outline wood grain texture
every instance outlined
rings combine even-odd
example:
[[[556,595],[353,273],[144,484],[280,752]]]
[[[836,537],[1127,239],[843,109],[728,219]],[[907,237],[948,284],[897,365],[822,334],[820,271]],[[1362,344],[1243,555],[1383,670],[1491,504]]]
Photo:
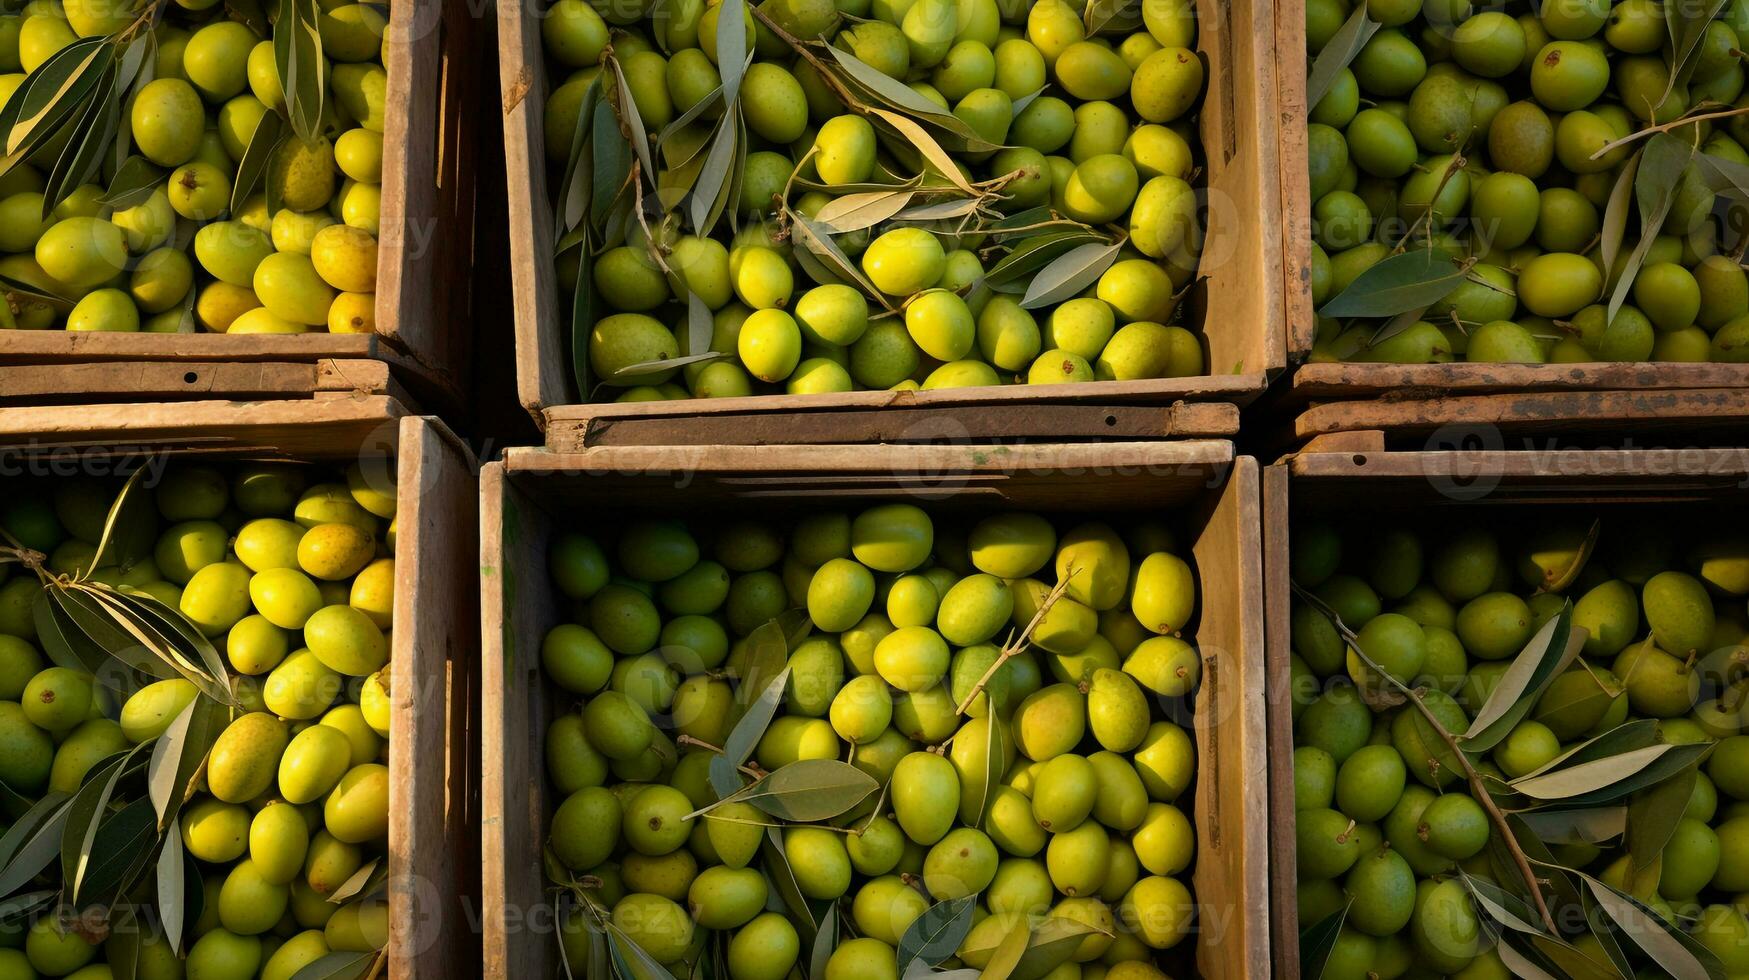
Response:
[[[288,459],[349,460],[363,453],[392,451],[399,440],[399,420],[408,414],[398,401],[385,396],[365,395],[343,398],[315,400],[156,402],[116,405],[0,407],[0,451],[43,451],[52,449],[89,453],[130,449],[255,456]]]
[[[481,813],[484,976],[500,979],[554,976],[557,964],[552,922],[541,913],[546,904],[541,856],[547,818],[554,804],[546,798],[543,744],[549,714],[539,659],[539,643],[546,630],[564,621],[546,566],[546,549],[555,527],[552,517],[506,478],[503,462],[488,463],[481,475],[480,543],[482,808]]]
[[[548,977],[556,964],[539,854],[552,808],[542,763],[542,738],[557,703],[549,699],[537,660],[541,637],[565,616],[550,585],[545,547],[556,528],[614,521],[632,513],[744,514],[751,508],[772,516],[809,508],[909,499],[937,511],[984,513],[994,506],[1077,513],[1169,514],[1188,529],[1202,596],[1196,638],[1205,658],[1204,683],[1196,698],[1199,768],[1193,811],[1200,843],[1194,885],[1201,917],[1195,950],[1174,951],[1212,978],[1239,980],[1266,974],[1269,951],[1262,578],[1257,464],[1250,458],[1233,459],[1230,443],[1207,441],[1006,448],[894,447],[945,482],[921,488],[894,474],[885,447],[634,447],[565,455],[537,449],[514,450],[482,473],[481,551],[484,778],[485,976],[493,978]]]
[[[918,408],[895,410],[864,409],[823,412],[774,412],[642,418],[597,417],[592,420],[556,422],[549,425],[546,445],[560,452],[605,446],[694,444],[709,445],[823,444],[1024,439],[1047,441],[1082,439],[1215,438],[1236,436],[1239,429],[1239,407],[1229,403],[1176,404],[1164,407],[1053,405],[1030,405],[1023,408]]]
[[[539,0],[503,0],[497,4],[500,84],[504,100],[503,119],[512,269],[514,330],[518,399],[544,429],[543,408],[579,401],[566,355],[568,342],[561,332],[570,330],[570,315],[563,307],[554,264],[554,216],[548,189],[548,168],[543,119],[548,86],[540,35]]]
[[[1192,549],[1200,580],[1198,625],[1195,641],[1203,660],[1202,682],[1195,697],[1195,734],[1199,758],[1194,809],[1198,852],[1192,883],[1201,914],[1195,957],[1201,976],[1223,980],[1246,980],[1267,975],[1271,948],[1268,809],[1270,764],[1266,725],[1265,625],[1258,465],[1253,458],[1239,456],[1224,487],[1211,491],[1213,508],[1197,530]]]
[[[477,551],[479,493],[470,452],[436,420],[412,416],[401,420],[396,485],[398,492],[395,580],[395,628],[392,632],[389,832],[390,958],[388,975],[395,980],[468,976],[481,951],[463,899],[479,895],[477,850],[478,774],[469,768],[470,714],[478,693],[474,639],[478,628],[474,567]]]
[[[363,359],[338,360],[325,359],[313,362],[108,362],[80,365],[65,364],[0,366],[0,404],[39,405],[82,401],[204,399],[255,400],[269,398],[327,397],[337,394],[402,394],[385,362]]]
[[[1294,372],[1291,389],[1283,400],[1290,404],[1304,404],[1315,400],[1382,398],[1389,400],[1421,400],[1440,396],[1624,389],[1692,389],[1749,387],[1749,364],[1681,363],[1608,363],[1525,365],[1516,364],[1460,363],[1411,365],[1320,363],[1303,365]]]
[[[1295,424],[1296,435],[1303,439],[1327,433],[1367,429],[1384,430],[1388,437],[1423,436],[1448,427],[1491,427],[1504,436],[1547,433],[1601,435],[1623,433],[1652,439],[1669,433],[1690,440],[1740,437],[1749,427],[1749,389],[1708,388],[1592,391],[1519,392],[1392,401],[1380,399],[1336,402],[1311,406],[1299,415]]]
[[[1301,976],[1298,938],[1300,933],[1297,904],[1297,868],[1293,752],[1294,748],[1291,671],[1291,584],[1289,568],[1290,516],[1287,468],[1280,464],[1262,467],[1261,504],[1263,547],[1263,596],[1267,634],[1265,664],[1266,678],[1268,769],[1268,859],[1271,894],[1270,915],[1274,975],[1283,979]]]
[[[1309,62],[1306,51],[1305,0],[1275,0],[1278,97],[1277,107],[1280,191],[1282,219],[1284,313],[1289,362],[1299,363],[1311,350],[1316,335],[1316,320],[1311,291],[1311,210],[1307,132],[1309,110],[1306,85]]]
[[[1208,84],[1199,120],[1210,222],[1197,284],[1186,297],[1204,338],[1209,377],[1135,382],[1101,382],[1053,386],[1048,390],[1027,386],[920,393],[943,396],[976,390],[1013,403],[1134,400],[1159,402],[1191,397],[1203,387],[1209,397],[1247,403],[1263,392],[1269,377],[1286,366],[1288,346],[1284,331],[1283,241],[1275,9],[1273,2],[1234,5],[1200,1],[1198,51],[1206,60]],[[542,114],[548,87],[539,32],[538,0],[515,0],[498,6],[500,83],[504,96],[504,138],[508,179],[519,397],[543,427],[558,420],[560,407],[579,404],[568,356],[569,311],[562,301],[553,264],[555,233]],[[686,402],[688,415],[742,410],[719,402],[762,401],[781,411],[822,396],[769,395],[755,398]],[[887,392],[850,393],[878,398]]]
[[[329,358],[375,358],[382,353],[377,335],[316,333],[299,335],[170,334],[0,330],[0,364],[45,364],[77,362],[169,360],[174,361],[302,361]]]

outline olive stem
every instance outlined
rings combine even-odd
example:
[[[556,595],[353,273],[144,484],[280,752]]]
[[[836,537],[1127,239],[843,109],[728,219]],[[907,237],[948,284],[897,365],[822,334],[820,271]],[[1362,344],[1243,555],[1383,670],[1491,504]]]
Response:
[[[1544,926],[1550,935],[1560,935],[1541,891],[1541,883],[1506,819],[1488,791],[1478,771],[1458,744],[1455,738],[1433,714],[1419,695],[1385,671],[1360,648],[1357,636],[1342,620],[1335,610],[1295,582],[1292,586],[1295,593],[1330,619],[1349,647],[1370,669],[1382,677],[1417,709],[1429,725],[1446,744],[1464,772],[1474,797],[1483,805],[1525,882]]]
[[[676,745],[698,747],[714,754],[721,755],[725,754],[725,749],[683,733],[675,737]],[[748,764],[737,765],[739,771],[756,779],[763,778],[768,774],[756,765]]]
[[[1007,662],[1029,646],[1032,633],[1066,590],[1077,570],[1071,567],[1063,577],[1043,600],[1019,636],[1005,645],[999,657],[985,672],[974,685],[971,690],[956,708],[956,717],[965,715],[971,703]]]
[[[1688,125],[1716,119],[1733,117],[1749,113],[1749,106],[1741,106],[1730,109],[1681,118],[1668,123],[1652,126],[1606,144],[1592,154],[1589,159],[1596,160],[1616,148],[1626,145],[1644,137],[1673,130]]]

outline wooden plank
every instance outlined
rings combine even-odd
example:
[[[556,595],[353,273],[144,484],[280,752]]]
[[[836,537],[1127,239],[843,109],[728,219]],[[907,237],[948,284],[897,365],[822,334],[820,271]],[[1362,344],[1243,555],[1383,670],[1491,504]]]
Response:
[[[396,486],[401,490],[397,515],[395,600],[396,624],[392,633],[389,834],[390,978],[468,976],[480,953],[466,914],[475,906],[463,900],[478,893],[475,826],[478,802],[476,773],[469,768],[470,714],[477,701],[477,663],[472,639],[478,629],[474,575],[479,497],[472,458],[466,447],[436,420],[410,416],[401,420]]]
[[[1305,364],[1296,370],[1285,402],[1298,405],[1317,400],[1383,397],[1397,401],[1447,396],[1523,392],[1628,389],[1692,389],[1749,387],[1749,364],[1689,363],[1601,363],[1546,365],[1467,363],[1409,365],[1334,363]]]
[[[885,467],[880,447],[725,447],[707,452],[688,447],[633,447],[565,455],[537,449],[515,450],[483,470],[481,526],[484,974],[490,978],[549,977],[557,966],[540,856],[551,809],[540,750],[555,705],[539,666],[540,640],[565,614],[550,585],[545,548],[555,527],[584,513],[601,522],[634,512],[738,513],[752,505],[769,514],[807,506],[910,498],[915,488],[871,479]],[[1150,443],[1015,448],[1013,453],[907,446],[926,465],[950,466],[967,479],[918,500],[933,511],[986,512],[993,493],[1004,506],[1067,512],[1156,512],[1169,507],[1189,525],[1202,600],[1196,635],[1206,663],[1194,710],[1209,723],[1195,725],[1200,763],[1194,806],[1199,854],[1194,881],[1201,916],[1194,955],[1203,975],[1230,980],[1264,975],[1269,953],[1263,631],[1257,464],[1250,458],[1233,459],[1228,443]]]
[[[83,401],[223,398],[241,400],[292,397],[311,397],[328,393],[388,394],[393,384],[388,364],[368,359],[324,360],[316,362],[190,362],[180,364],[162,361],[0,366],[0,403],[43,404]]]
[[[386,396],[370,395],[340,399],[239,402],[220,401],[143,403],[120,405],[0,407],[0,451],[33,452],[56,450],[73,454],[97,454],[138,449],[297,459],[344,460],[370,451],[392,451],[398,442],[399,420],[408,413],[400,403]]]
[[[512,264],[514,333],[518,399],[544,429],[543,409],[578,400],[567,355],[570,314],[563,306],[553,259],[555,232],[547,178],[548,162],[542,113],[549,89],[540,34],[541,12],[534,3],[497,3],[500,85],[503,102],[504,149],[507,178],[509,230]]]
[[[1291,593],[1289,573],[1289,516],[1288,471],[1283,465],[1264,466],[1262,478],[1263,593],[1267,634],[1265,657],[1268,755],[1271,761],[1268,772],[1268,854],[1271,895],[1270,916],[1274,977],[1291,978],[1301,976],[1298,942],[1297,867],[1293,756],[1293,725],[1291,671]]]
[[[1351,431],[1321,434],[1309,440],[1301,451],[1309,453],[1334,452],[1381,452],[1385,450],[1385,434],[1379,429],[1363,429]]]
[[[552,921],[541,914],[551,906],[545,896],[541,852],[550,807],[546,800],[542,746],[547,719],[538,651],[543,632],[564,619],[546,570],[546,544],[553,532],[553,518],[506,479],[504,463],[489,463],[481,473],[480,587],[481,599],[482,888],[484,976],[494,978],[550,977],[558,968],[551,939]]]
[[[168,360],[172,361],[310,361],[326,358],[374,358],[382,355],[379,338],[375,335],[318,333],[294,335],[165,334],[0,330],[0,364],[47,364],[71,362]]]
[[[1460,502],[1476,500],[1481,494],[1562,486],[1595,494],[1624,488],[1685,499],[1695,498],[1740,484],[1741,474],[1749,471],[1749,448],[1682,448],[1674,449],[1589,450],[1572,449],[1543,452],[1505,451],[1445,451],[1389,452],[1360,456],[1350,453],[1300,453],[1285,461],[1291,476],[1308,486],[1330,486],[1338,479],[1351,488],[1369,480],[1374,485],[1428,486],[1439,497]]]
[[[1201,914],[1195,957],[1202,977],[1244,980],[1267,975],[1271,944],[1267,795],[1271,768],[1266,740],[1264,639],[1263,576],[1257,461],[1249,457],[1238,457],[1225,486],[1214,492],[1214,508],[1197,533],[1192,549],[1200,577],[1196,642],[1203,659],[1202,681],[1195,697],[1195,733],[1199,758],[1195,805],[1198,857],[1192,878]]]
[[[1206,363],[1213,378],[1059,385],[1046,392],[1033,386],[959,390],[1001,393],[999,400],[1023,403],[1128,399],[1164,401],[1190,397],[1195,384],[1216,383],[1209,396],[1247,403],[1263,391],[1269,376],[1286,366],[1288,346],[1284,335],[1283,232],[1279,214],[1282,202],[1275,10],[1273,3],[1228,4],[1199,2],[1199,51],[1207,64],[1208,90],[1198,117],[1211,226],[1205,241],[1198,282],[1187,298],[1204,339]],[[578,403],[568,356],[569,309],[563,308],[553,261],[555,239],[542,111],[549,86],[540,42],[540,12],[527,3],[498,5],[499,50],[513,274],[518,396],[543,428],[561,418],[560,409]],[[754,399],[779,412],[806,405],[805,399],[834,396],[765,395]],[[679,411],[692,414],[740,411],[734,407],[689,399]],[[853,393],[878,400],[886,392]]]
[[[1310,352],[1316,335],[1316,321],[1311,292],[1311,208],[1306,127],[1309,115],[1306,85],[1308,69],[1305,26],[1305,0],[1276,0],[1276,32],[1275,54],[1277,58],[1279,174],[1283,232],[1282,243],[1285,330],[1289,362],[1299,362]]]
[[[1381,400],[1347,401],[1312,406],[1296,419],[1296,436],[1306,439],[1324,433],[1380,428],[1392,436],[1425,435],[1447,426],[1494,427],[1507,434],[1555,433],[1597,435],[1620,432],[1647,437],[1659,432],[1677,432],[1693,438],[1705,432],[1709,438],[1741,434],[1749,424],[1749,389],[1708,389],[1642,390],[1515,393],[1393,401]]]
[[[695,444],[728,445],[863,443],[1032,438],[1044,440],[1104,438],[1122,439],[1233,437],[1239,430],[1239,407],[1228,403],[1180,404],[1164,407],[1036,405],[1023,409],[999,408],[869,410],[617,419],[609,417],[580,422],[555,422],[549,426],[547,444],[556,451],[573,451],[604,446]]]

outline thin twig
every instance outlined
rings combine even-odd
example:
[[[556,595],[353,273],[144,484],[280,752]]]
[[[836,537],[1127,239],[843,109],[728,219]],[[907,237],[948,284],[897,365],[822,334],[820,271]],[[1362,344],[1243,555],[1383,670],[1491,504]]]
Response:
[[[1647,136],[1680,128],[1684,126],[1714,119],[1732,117],[1749,113],[1749,106],[1741,106],[1725,110],[1681,118],[1668,123],[1652,126],[1606,144],[1591,155],[1590,159],[1596,160],[1616,148],[1633,142]]]
[[[683,733],[677,736],[675,740],[677,745],[697,747],[717,755],[725,755],[725,749]],[[761,779],[768,775],[764,770],[755,764],[742,764],[737,766],[739,771],[756,779]]]
[[[956,708],[956,715],[965,715],[971,703],[1008,661],[1029,647],[1032,634],[1048,612],[1066,591],[1077,570],[1071,567],[1058,583],[1046,596],[1020,635],[1005,645],[998,658],[979,679],[968,694]]]
[[[1483,806],[1499,833],[1528,887],[1544,926],[1551,935],[1560,935],[1542,894],[1541,883],[1506,819],[1488,791],[1479,772],[1473,765],[1454,737],[1430,710],[1418,694],[1384,670],[1360,648],[1357,636],[1341,619],[1334,609],[1295,582],[1292,587],[1297,595],[1312,605],[1331,620],[1350,648],[1369,668],[1383,678],[1415,707],[1446,744],[1464,772],[1473,794]]]

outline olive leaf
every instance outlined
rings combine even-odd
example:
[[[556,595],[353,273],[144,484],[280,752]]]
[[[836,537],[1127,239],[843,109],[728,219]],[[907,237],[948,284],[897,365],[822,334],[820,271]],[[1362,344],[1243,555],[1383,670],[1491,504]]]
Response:
[[[619,115],[642,164],[644,176],[652,177],[658,172],[653,165],[646,129],[619,61],[611,55],[605,59],[606,68],[611,71],[614,81]]]
[[[898,969],[903,974],[914,960],[934,967],[955,953],[973,924],[973,912],[977,903],[976,894],[936,903],[928,908],[907,927],[900,940],[897,951]]]
[[[183,927],[186,920],[184,903],[187,866],[193,859],[185,854],[181,840],[179,815],[166,826],[162,845],[157,858],[155,884],[159,914],[166,941],[173,951],[180,948]],[[200,912],[194,909],[194,914],[197,918]],[[196,872],[195,881],[201,881]]]
[[[80,890],[73,904],[82,907],[108,907],[120,896],[131,890],[150,862],[158,835],[150,801],[142,798],[131,801],[99,823],[91,840],[90,859],[84,867]]]
[[[1026,952],[1031,939],[1031,923],[1023,916],[996,945],[981,975],[984,980],[1007,980],[1019,964]]]
[[[327,68],[319,27],[321,11],[318,0],[280,0],[272,31],[272,47],[287,118],[295,135],[304,142],[315,142],[321,135],[324,100],[328,91]]]
[[[1319,52],[1309,72],[1306,89],[1306,106],[1308,110],[1316,106],[1329,91],[1344,68],[1348,67],[1382,25],[1369,17],[1367,5],[1356,5],[1353,13]]]
[[[361,952],[330,952],[303,966],[292,976],[291,980],[357,980],[371,974],[374,966],[381,955],[378,951]],[[671,980],[665,971],[651,980]]]
[[[14,923],[27,918],[36,912],[52,906],[59,897],[59,890],[45,889],[8,897],[0,901],[0,923]]]
[[[278,114],[269,112],[262,115],[251,134],[250,140],[239,163],[232,190],[230,212],[237,215],[243,211],[250,196],[263,181],[272,157],[288,134],[284,122]]]
[[[156,537],[156,507],[151,497],[140,488],[147,470],[143,465],[128,476],[109,508],[89,565],[94,568],[111,565],[126,569],[152,554]]]
[[[1682,173],[1695,154],[1695,147],[1665,132],[1653,136],[1644,148],[1635,176],[1635,192],[1641,223],[1639,241],[1620,272],[1609,299],[1606,322],[1611,322],[1625,300],[1642,264],[1672,207]]]
[[[82,108],[68,133],[70,137],[46,177],[41,214],[42,221],[48,221],[55,209],[79,187],[96,177],[105,155],[113,143],[120,119],[121,103],[116,97],[117,71],[113,63],[102,72],[87,104]]]
[[[990,707],[985,714],[985,765],[981,780],[973,787],[963,810],[975,815],[975,826],[982,827],[987,818],[993,788],[1000,784],[1004,760],[1012,743],[1012,734],[994,709]],[[988,692],[983,692],[987,705],[989,701]]]
[[[984,279],[993,289],[1003,292],[1022,292],[1025,287],[1022,282],[1060,257],[1080,246],[1097,243],[1104,244],[1106,240],[1090,228],[1052,232],[1024,239],[1016,245],[986,273]],[[1015,288],[1005,288],[1012,284]]]
[[[1643,149],[1636,149],[1635,153],[1623,164],[1607,200],[1603,217],[1599,244],[1602,267],[1606,270],[1612,270],[1625,238],[1626,225],[1630,211],[1636,173]]]
[[[131,207],[144,202],[164,179],[167,172],[140,155],[134,154],[127,157],[116,170],[99,202],[105,206],[117,209]]]
[[[695,234],[707,237],[726,206],[739,151],[743,147],[744,131],[737,103],[731,103],[712,138],[710,148],[689,198],[689,213]]]
[[[69,900],[76,901],[80,884],[92,855],[91,849],[100,818],[106,814],[109,802],[120,779],[130,771],[130,763],[141,746],[136,746],[126,752],[109,755],[87,772],[79,789],[72,796],[60,845],[60,855],[62,879],[69,892]]]
[[[49,791],[31,810],[14,822],[0,840],[0,895],[13,895],[48,867],[58,855],[72,797],[57,791]]]
[[[1344,924],[1352,902],[1352,898],[1343,907],[1301,931],[1299,939],[1301,974],[1313,980],[1322,976],[1326,964]]]
[[[737,769],[750,758],[773,718],[785,692],[791,669],[786,665],[763,689],[737,722],[726,739],[723,753],[711,759],[708,774],[712,787],[720,797],[733,795],[744,788]]]
[[[1593,949],[1602,951],[1607,961],[1607,965],[1614,968],[1616,974],[1624,978],[1632,977],[1635,970],[1618,940],[1617,929],[1608,915],[1599,904],[1595,895],[1587,891],[1581,893],[1580,910],[1583,916],[1583,922],[1589,927],[1588,934],[1595,942]],[[1649,887],[1656,889],[1655,883]]]
[[[1548,684],[1571,664],[1583,648],[1586,633],[1583,627],[1572,627],[1572,604],[1570,600],[1534,634],[1503,674],[1466,731],[1459,738],[1460,746],[1473,753],[1487,752],[1503,740],[1534,706]]]
[[[1600,844],[1622,836],[1627,831],[1628,807],[1619,805],[1580,809],[1536,810],[1518,815],[1535,836],[1551,844],[1571,844],[1575,843]]]
[[[716,36],[717,63],[721,75],[725,107],[736,105],[740,86],[752,52],[747,49],[745,0],[723,0],[718,9]]]
[[[792,241],[804,249],[796,255],[809,255],[842,282],[857,286],[867,295],[874,298],[889,310],[894,309],[891,300],[873,286],[824,229],[798,212],[786,209],[785,214],[789,221],[792,233]]]
[[[95,599],[83,591],[52,582],[45,590],[71,633],[75,633],[103,654],[154,680],[182,677],[193,681],[185,667],[167,656],[163,656],[133,635]],[[94,674],[106,676],[105,661],[100,661],[91,667]]]
[[[976,212],[981,205],[977,199],[954,199],[946,201],[906,208],[894,216],[894,220],[908,222],[929,222],[966,217]]]
[[[811,949],[821,928],[820,920],[801,891],[787,857],[781,832],[778,827],[768,827],[761,849],[766,875],[790,915],[792,925],[796,927],[801,942]]]
[[[1660,106],[1679,85],[1685,86],[1692,77],[1697,66],[1698,56],[1708,25],[1725,5],[1725,0],[1705,0],[1701,3],[1687,1],[1663,3],[1665,21],[1672,47],[1673,57],[1668,75],[1667,86],[1659,99]]]
[[[598,73],[588,84],[580,100],[558,192],[555,196],[555,224],[561,237],[569,233],[581,222],[590,184],[592,151],[590,137],[595,126],[602,118],[596,107],[602,102],[601,85],[602,76]],[[617,140],[619,132],[610,108],[606,120],[613,129],[611,136]]]
[[[195,697],[177,716],[155,742],[147,776],[148,794],[155,808],[161,827],[167,827],[174,821],[195,777],[207,754],[208,747],[225,721],[218,703],[203,697]]]
[[[1668,975],[1676,980],[1706,980],[1723,974],[1723,966],[1714,954],[1677,929],[1634,897],[1582,872],[1574,872],[1583,880],[1600,907],[1630,939]]]
[[[1088,923],[1062,916],[1049,916],[1033,928],[1025,951],[1015,968],[1023,976],[1036,976],[1048,971],[1052,965],[1063,961],[1070,950],[1079,945],[1085,937],[1091,935],[1112,936],[1113,933]]]
[[[1513,930],[1534,935],[1546,935],[1539,925],[1532,924],[1537,916],[1518,896],[1508,893],[1492,880],[1477,877],[1459,869],[1458,876],[1469,891],[1476,905],[1492,920]]]
[[[572,300],[569,337],[573,380],[580,396],[587,398],[592,386],[589,357],[589,337],[594,325],[598,311],[596,290],[593,280],[590,251],[586,240],[578,246],[578,270]]]
[[[1036,309],[1061,303],[1078,295],[1097,280],[1115,262],[1123,247],[1122,243],[1103,244],[1089,243],[1074,248],[1054,260],[1036,274],[1029,284],[1019,306],[1026,309]]]
[[[966,194],[976,196],[979,192],[973,188],[949,153],[913,118],[886,109],[871,109],[871,115],[884,123],[897,134],[902,145],[915,149],[926,163]]]
[[[1699,165],[1699,172],[1709,189],[1739,201],[1749,201],[1749,166],[1711,154],[1696,154],[1695,160]]]
[[[840,914],[836,902],[830,904],[820,923],[811,948],[807,977],[824,977],[827,965],[833,952],[838,948],[841,929],[840,924]]]
[[[592,180],[585,186],[592,186],[593,194],[588,206],[594,229],[599,233],[603,232],[614,199],[624,191],[631,176],[631,148],[620,135],[611,104],[603,97],[598,97],[594,103],[592,133]],[[580,207],[582,193],[576,192]],[[574,220],[569,227],[577,227]]]
[[[1659,744],[1629,751],[1602,759],[1580,763],[1549,772],[1537,772],[1508,783],[1514,791],[1537,800],[1590,804],[1619,798],[1667,778],[1710,751],[1712,744]]]
[[[833,199],[819,210],[813,219],[837,235],[871,228],[893,218],[909,204],[915,194],[911,190],[847,194]]]
[[[1646,873],[1659,861],[1664,850],[1689,804],[1697,778],[1697,766],[1691,765],[1668,779],[1634,794],[1628,803],[1625,841],[1632,871]]]
[[[852,809],[880,787],[873,777],[851,765],[834,759],[805,759],[783,766],[756,782],[690,815],[694,817],[729,802],[747,802],[780,820],[803,823],[828,820]]]
[[[1142,25],[1142,3],[1137,0],[1088,0],[1083,20],[1086,36],[1090,37],[1103,33],[1131,32]]]
[[[27,77],[0,111],[0,125],[6,133],[4,170],[9,170],[48,140],[73,113],[85,105],[87,98],[113,63],[114,47],[103,37],[85,37],[72,42],[54,54]]]
[[[916,121],[919,128],[927,126],[935,130],[947,143],[949,149],[969,153],[990,152],[1001,148],[976,134],[963,120],[929,100],[905,84],[876,69],[837,46],[828,46],[824,49],[835,59],[843,81],[854,84],[887,108],[869,107],[869,114],[891,111]]]
[[[357,897],[367,897],[377,892],[386,881],[388,876],[388,867],[380,857],[367,862],[328,896],[327,901],[332,904],[343,904]]]
[[[1333,317],[1389,317],[1439,302],[1464,282],[1468,269],[1464,264],[1434,250],[1418,248],[1383,259],[1360,274],[1339,294],[1325,303],[1318,315]]]

